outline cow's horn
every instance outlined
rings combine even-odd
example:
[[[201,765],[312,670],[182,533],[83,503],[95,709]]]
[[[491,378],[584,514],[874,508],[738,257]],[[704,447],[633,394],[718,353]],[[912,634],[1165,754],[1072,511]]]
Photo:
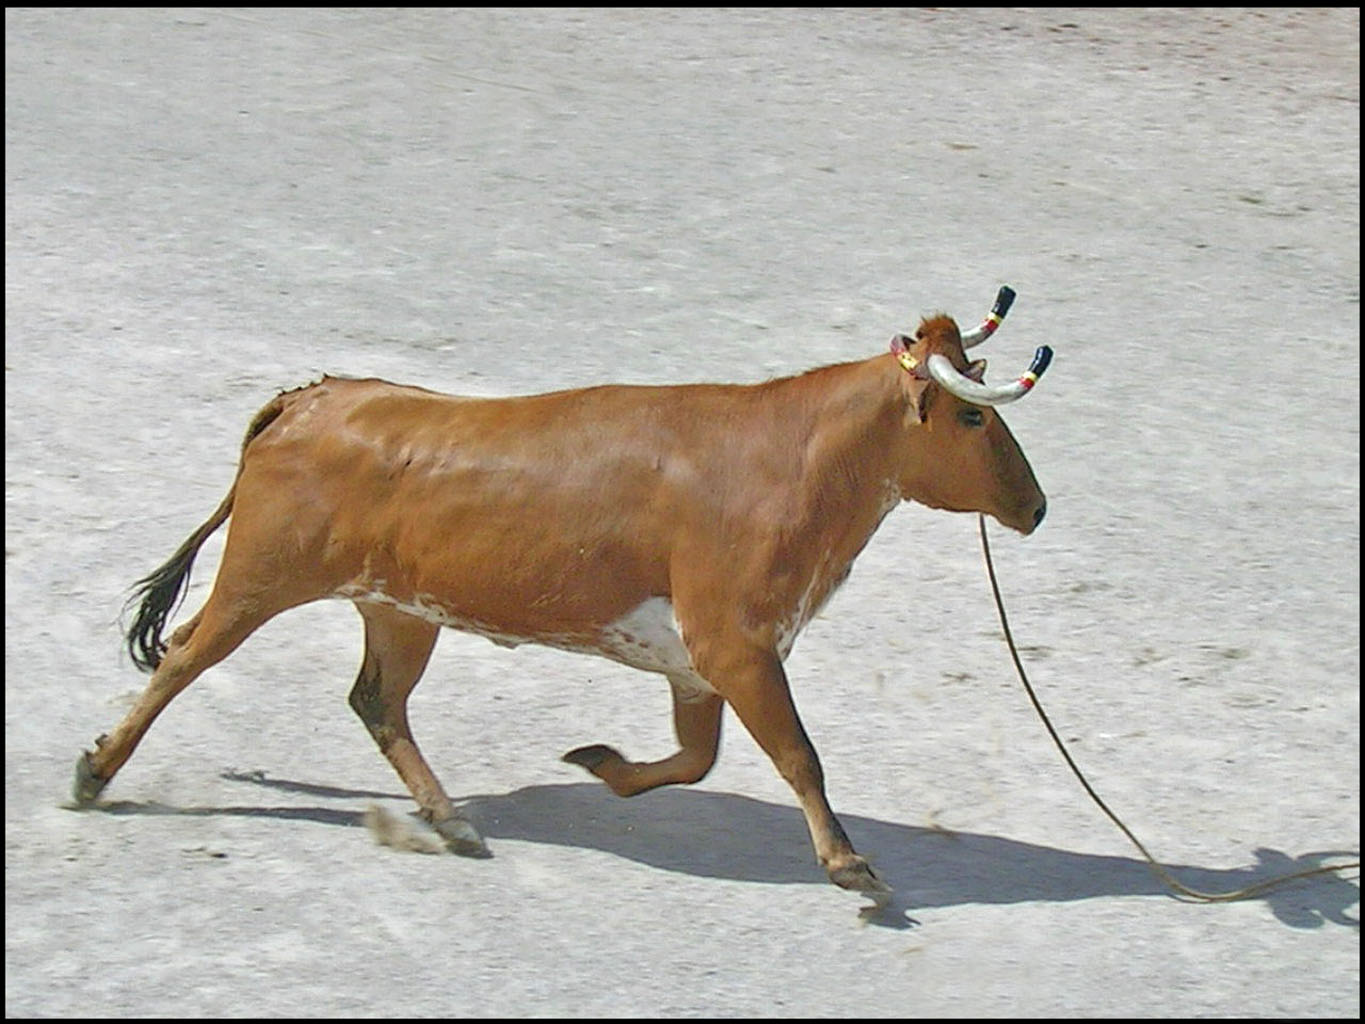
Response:
[[[1009,286],[1001,286],[991,312],[979,326],[961,336],[961,342],[964,349],[970,348],[983,342],[992,335],[1008,312],[1017,294]]]
[[[990,386],[979,383],[958,371],[947,357],[936,353],[928,357],[925,367],[930,377],[952,394],[971,404],[987,406],[995,406],[1012,402],[1027,394],[1046,370],[1052,358],[1052,349],[1046,345],[1037,349],[1033,360],[1028,370],[1014,382],[1000,386]]]

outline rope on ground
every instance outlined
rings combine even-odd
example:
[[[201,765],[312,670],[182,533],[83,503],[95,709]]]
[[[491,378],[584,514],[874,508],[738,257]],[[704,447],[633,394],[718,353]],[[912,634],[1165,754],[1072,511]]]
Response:
[[[1314,876],[1359,869],[1360,861],[1334,865],[1327,865],[1274,877],[1234,890],[1216,893],[1197,890],[1184,885],[1153,857],[1144,845],[1096,792],[1069,753],[1042,706],[1028,678],[1021,661],[1009,626],[990,551],[984,514],[979,516],[979,526],[985,564],[1008,649],[1019,677],[1034,708],[1071,771],[1091,798],[1142,854],[1151,870],[1174,892],[1199,902],[1232,902],[1251,898],[1294,881]]]

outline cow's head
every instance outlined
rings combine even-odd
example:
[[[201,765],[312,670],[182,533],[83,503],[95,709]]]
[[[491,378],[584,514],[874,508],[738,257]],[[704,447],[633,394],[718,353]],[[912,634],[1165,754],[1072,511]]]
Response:
[[[898,335],[892,339],[892,351],[903,369],[902,383],[907,399],[908,437],[900,482],[901,496],[939,509],[982,512],[1027,536],[1045,517],[1046,499],[1024,454],[994,407],[1024,396],[1047,367],[1052,350],[1040,347],[1028,372],[1010,384],[994,387],[983,384],[985,360],[968,362],[964,350],[984,340],[996,329],[1013,295],[1003,288],[994,313],[979,327],[964,337],[953,320],[943,314],[924,319],[912,336]]]

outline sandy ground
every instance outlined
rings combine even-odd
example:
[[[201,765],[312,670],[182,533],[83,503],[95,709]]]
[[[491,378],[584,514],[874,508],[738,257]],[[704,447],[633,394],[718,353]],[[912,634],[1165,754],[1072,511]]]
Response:
[[[907,506],[891,516],[787,664],[845,827],[898,891],[892,914],[869,926],[815,865],[795,798],[733,718],[716,769],[702,784],[620,801],[558,756],[598,740],[647,758],[672,749],[664,680],[585,657],[446,634],[412,708],[418,739],[495,850],[491,861],[397,853],[373,844],[360,819],[372,801],[401,814],[411,802],[344,701],[361,653],[359,617],[344,601],[312,605],[276,619],[171,705],[94,812],[64,810],[76,754],[120,718],[144,682],[123,655],[117,619],[130,582],[163,561],[226,491],[246,421],[271,394],[331,371],[490,395],[606,382],[751,381],[872,354],[934,309],[975,323],[1002,282],[1021,297],[987,353],[1001,382],[1049,342],[1057,361],[1035,394],[1006,413],[1051,500],[1047,524],[1027,541],[996,530],[996,554],[1015,630],[1044,699],[1100,792],[1189,885],[1225,889],[1359,846],[1359,10],[1263,11],[39,11],[6,10],[6,1015],[857,1016],[1359,1016],[1358,882],[1328,878],[1229,906],[1171,899],[1068,775],[1014,680],[989,600],[972,518]],[[186,613],[206,595],[221,542],[203,554]]]

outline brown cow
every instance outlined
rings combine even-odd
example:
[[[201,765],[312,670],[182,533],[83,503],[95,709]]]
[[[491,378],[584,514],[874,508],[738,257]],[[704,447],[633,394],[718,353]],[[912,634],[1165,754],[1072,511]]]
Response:
[[[153,677],[128,716],[77,763],[75,800],[93,802],[170,700],[270,618],[289,608],[327,597],[354,601],[365,623],[365,654],[349,701],[407,786],[427,819],[457,854],[488,856],[483,840],[451,802],[411,737],[405,703],[427,664],[441,625],[474,632],[508,646],[529,642],[599,655],[668,677],[680,749],[658,762],[632,762],[607,745],[586,746],[564,755],[625,797],[665,784],[695,782],[707,774],[716,756],[723,704],[728,703],[793,788],[805,813],[818,859],[836,884],[884,899],[889,890],[854,850],[826,800],[821,765],[794,708],[782,664],[796,636],[837,588],[885,515],[903,499],[955,511],[982,511],[1026,535],[1042,520],[1046,501],[1019,446],[990,405],[1018,398],[1046,365],[1042,356],[1019,382],[994,389],[979,383],[985,363],[967,364],[963,349],[991,333],[1007,302],[990,319],[965,339],[946,315],[925,319],[913,338],[897,335],[888,354],[755,385],[609,386],[502,399],[455,397],[381,381],[332,378],[281,394],[257,413],[246,434],[236,480],[217,510],[134,594],[142,601],[127,638],[135,662]],[[202,609],[162,643],[162,632],[201,544],[232,516],[214,588]]]

